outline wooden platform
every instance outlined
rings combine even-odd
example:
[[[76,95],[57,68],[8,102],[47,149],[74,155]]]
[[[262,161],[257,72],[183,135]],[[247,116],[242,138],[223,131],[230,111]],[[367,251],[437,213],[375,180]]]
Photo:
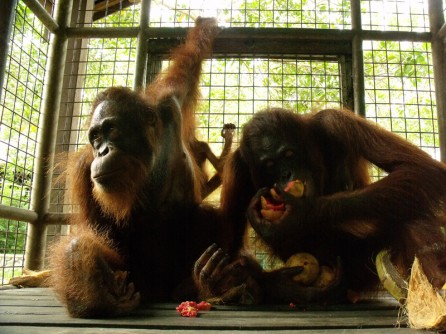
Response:
[[[215,333],[228,332],[247,333],[260,332],[269,333],[273,332],[311,334],[321,333],[344,334],[359,333],[365,334],[378,333],[394,334],[399,333],[429,333],[426,331],[409,329],[401,318],[398,304],[390,299],[375,300],[349,305],[316,306],[305,308],[298,307],[292,308],[288,305],[265,305],[253,307],[218,306],[207,312],[203,312],[196,318],[182,318],[175,310],[176,304],[158,304],[140,309],[130,316],[121,318],[100,320],[76,319],[69,317],[50,289],[40,288],[29,288],[25,289],[12,289],[0,290],[0,334],[75,333],[89,334],[106,333],[123,333],[127,334],[164,332],[169,333]]]

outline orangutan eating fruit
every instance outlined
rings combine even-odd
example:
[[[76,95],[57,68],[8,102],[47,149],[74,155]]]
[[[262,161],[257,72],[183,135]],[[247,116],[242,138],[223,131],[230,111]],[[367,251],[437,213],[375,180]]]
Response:
[[[261,215],[265,218],[273,222],[279,220],[282,216],[285,211],[285,205],[281,196],[277,192],[274,188],[270,188],[271,199],[261,196]],[[299,180],[289,181],[284,191],[291,195],[295,197],[301,197],[304,192],[304,184]]]

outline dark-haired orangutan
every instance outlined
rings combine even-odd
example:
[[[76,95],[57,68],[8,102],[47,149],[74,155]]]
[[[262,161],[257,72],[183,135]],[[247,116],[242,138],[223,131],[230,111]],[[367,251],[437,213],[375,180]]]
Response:
[[[230,300],[256,302],[260,300],[293,302],[338,301],[345,299],[348,290],[350,296],[372,291],[379,283],[374,262],[376,255],[382,250],[388,250],[392,262],[402,277],[407,278],[415,256],[419,258],[430,282],[438,288],[445,283],[445,234],[446,167],[418,148],[399,137],[347,111],[325,110],[313,114],[299,115],[283,109],[272,109],[257,113],[244,127],[240,146],[226,163],[223,177],[222,206],[226,221],[233,222],[236,237],[235,248],[241,247],[246,226],[246,217],[258,236],[269,248],[272,253],[285,261],[297,253],[309,253],[318,259],[321,269],[324,264],[334,272],[327,284],[306,286],[297,280],[305,265],[287,267],[270,272],[262,272],[259,266],[246,256],[230,264],[222,260],[223,253],[213,246],[196,262],[194,276],[203,297],[215,297],[225,301]],[[371,183],[369,173],[372,164],[388,174],[378,181]],[[295,184],[299,185],[298,189],[292,189]]]
[[[141,302],[167,300],[174,295],[178,298],[193,298],[195,291],[192,284],[177,288],[189,280],[193,263],[210,243],[219,242],[222,234],[217,212],[200,204],[199,169],[190,151],[191,141],[195,140],[194,129],[194,111],[198,94],[198,84],[202,60],[210,54],[213,40],[218,32],[215,19],[198,19],[195,28],[191,29],[184,43],[173,52],[173,61],[167,71],[159,76],[142,94],[123,88],[110,88],[99,94],[92,108],[91,123],[88,132],[89,143],[69,159],[67,175],[73,201],[79,205],[79,212],[73,219],[75,234],[57,245],[52,255],[53,279],[52,285],[71,315],[77,317],[105,317],[125,314],[135,309]]]

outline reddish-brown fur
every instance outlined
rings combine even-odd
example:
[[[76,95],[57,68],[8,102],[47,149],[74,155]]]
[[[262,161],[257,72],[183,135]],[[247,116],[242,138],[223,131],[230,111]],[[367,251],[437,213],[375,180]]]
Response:
[[[184,44],[174,50],[170,67],[152,83],[144,93],[137,93],[125,88],[110,88],[99,94],[92,108],[92,117],[89,133],[90,144],[70,157],[66,174],[72,199],[80,207],[71,222],[74,227],[72,235],[55,246],[51,256],[54,289],[73,317],[103,317],[125,314],[136,308],[142,301],[193,298],[195,291],[188,283],[193,262],[208,245],[220,241],[221,227],[218,214],[214,209],[201,205],[199,169],[190,151],[190,144],[194,139],[194,112],[198,95],[198,85],[202,60],[210,54],[214,36],[219,32],[214,19],[198,19],[195,28],[191,29]]]

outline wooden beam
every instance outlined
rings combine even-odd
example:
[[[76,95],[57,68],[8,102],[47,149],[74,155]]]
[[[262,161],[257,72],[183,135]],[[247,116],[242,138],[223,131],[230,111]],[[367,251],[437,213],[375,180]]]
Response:
[[[283,57],[283,55],[323,55],[327,57],[338,55],[346,55],[351,54],[352,50],[351,42],[342,40],[341,41],[329,40],[322,41],[293,39],[288,39],[286,43],[275,38],[255,38],[237,39],[224,38],[216,39],[214,43],[212,57],[242,57],[246,56],[253,57],[269,57],[274,58],[275,54]],[[150,39],[148,42],[148,49],[150,54],[168,55],[171,49],[178,45],[181,40],[175,39]]]
[[[438,126],[440,146],[441,161],[446,162],[446,63],[445,38],[439,34],[445,23],[443,11],[443,0],[429,0],[429,15],[430,27],[432,35],[432,39],[431,43],[435,85]]]

